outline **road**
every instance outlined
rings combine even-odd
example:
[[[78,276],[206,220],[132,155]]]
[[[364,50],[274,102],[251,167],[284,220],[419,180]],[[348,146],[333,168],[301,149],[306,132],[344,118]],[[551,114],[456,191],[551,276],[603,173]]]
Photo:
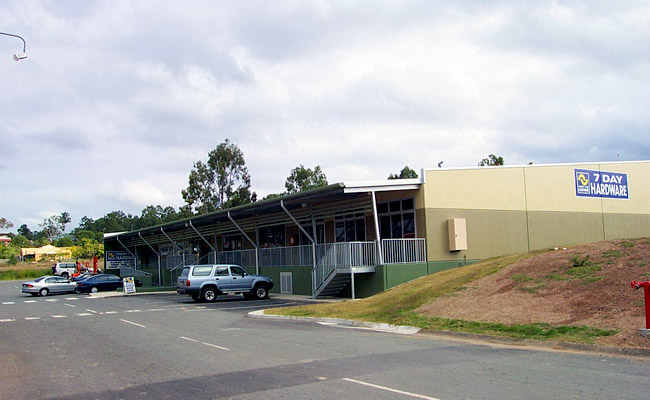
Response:
[[[290,298],[278,297],[265,301],[245,301],[242,297],[228,296],[212,304],[198,304],[183,296],[163,294],[100,298],[83,295],[59,295],[35,298],[19,293],[20,282],[0,282],[0,396],[4,399],[176,399],[256,398],[311,399],[493,399],[516,398],[539,399],[647,399],[650,380],[650,363],[648,359],[614,357],[473,344],[436,339],[426,335],[406,335],[301,322],[268,321],[247,317],[248,311],[300,303]]]

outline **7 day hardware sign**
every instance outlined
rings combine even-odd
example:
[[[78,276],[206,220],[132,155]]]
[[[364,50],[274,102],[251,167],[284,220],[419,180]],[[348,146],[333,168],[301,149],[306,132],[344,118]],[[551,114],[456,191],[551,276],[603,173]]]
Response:
[[[628,199],[628,189],[627,174],[601,171],[597,171],[578,169],[574,169],[575,180],[576,196],[583,197],[596,197],[620,199]]]

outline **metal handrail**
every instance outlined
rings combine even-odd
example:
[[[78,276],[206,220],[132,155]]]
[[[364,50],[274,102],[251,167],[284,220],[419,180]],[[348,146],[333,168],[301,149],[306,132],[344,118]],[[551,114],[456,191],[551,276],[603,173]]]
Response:
[[[420,263],[426,263],[426,242],[424,238],[404,238],[402,239],[383,239],[382,242],[383,256],[384,264],[397,264]]]

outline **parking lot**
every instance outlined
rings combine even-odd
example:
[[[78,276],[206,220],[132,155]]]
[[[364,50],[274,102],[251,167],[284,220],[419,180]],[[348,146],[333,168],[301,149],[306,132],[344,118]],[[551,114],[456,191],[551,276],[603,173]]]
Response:
[[[424,335],[402,335],[303,322],[262,320],[247,317],[248,311],[305,303],[307,299],[275,296],[263,301],[246,301],[240,296],[222,297],[212,304],[195,303],[189,297],[167,294],[109,297],[67,294],[34,298],[20,293],[20,282],[0,282],[0,356],[5,367],[0,374],[0,397],[16,399],[48,398],[87,399],[144,398],[158,399],[165,398],[208,399],[217,398],[305,398],[320,399],[343,398],[375,399],[414,398],[437,399],[486,398],[566,398],[569,389],[572,398],[647,398],[647,394],[633,388],[644,387],[650,374],[650,365],[644,360],[526,350],[512,347],[478,345],[437,339]]]

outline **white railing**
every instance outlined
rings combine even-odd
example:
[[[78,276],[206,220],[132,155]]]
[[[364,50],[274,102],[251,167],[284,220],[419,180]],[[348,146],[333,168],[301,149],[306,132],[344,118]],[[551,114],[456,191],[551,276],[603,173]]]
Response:
[[[148,272],[129,267],[121,266],[120,269],[120,276],[152,276],[152,274]]]
[[[338,268],[347,268],[377,266],[377,254],[375,242],[344,242],[331,244],[329,248],[312,271],[312,277],[315,291],[319,288],[328,277]]]
[[[218,264],[233,264],[238,265],[244,267],[255,267],[255,255],[256,249],[251,249],[249,250],[243,250],[220,252],[217,257]]]
[[[313,265],[312,250],[312,245],[304,245],[300,246],[277,247],[273,248],[259,248],[260,262],[260,266],[269,267],[294,266],[309,266]]]
[[[383,257],[384,264],[397,264],[418,263],[422,263],[426,262],[426,243],[424,238],[415,238],[411,239],[382,239]]]

